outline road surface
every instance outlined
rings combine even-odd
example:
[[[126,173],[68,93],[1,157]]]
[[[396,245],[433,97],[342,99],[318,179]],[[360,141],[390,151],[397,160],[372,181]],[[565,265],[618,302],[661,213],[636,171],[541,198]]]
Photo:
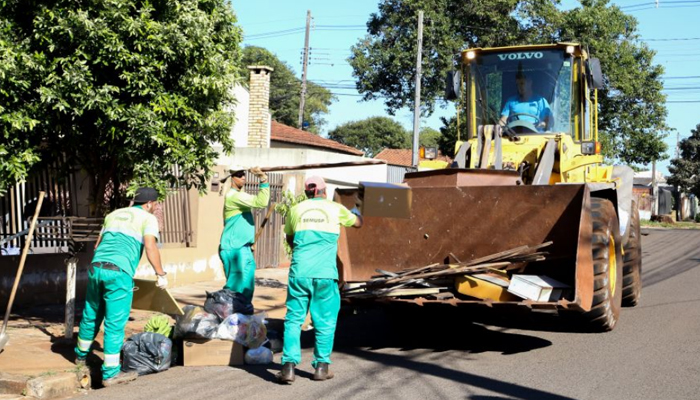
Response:
[[[562,326],[554,315],[524,312],[510,313],[498,318],[460,309],[448,313],[429,308],[411,315],[399,332],[385,315],[376,312],[344,318],[339,325],[333,368],[337,377],[327,382],[311,382],[311,351],[307,342],[295,384],[283,387],[273,381],[279,366],[279,355],[275,355],[275,364],[267,366],[247,366],[242,369],[218,367],[176,367],[160,374],[145,376],[132,383],[90,392],[88,398],[103,399],[279,399],[468,399],[475,400],[498,399],[700,399],[700,393],[700,249],[700,230],[645,230],[649,234],[643,237],[643,293],[640,306],[622,309],[621,319],[613,332],[598,334],[574,332]]]

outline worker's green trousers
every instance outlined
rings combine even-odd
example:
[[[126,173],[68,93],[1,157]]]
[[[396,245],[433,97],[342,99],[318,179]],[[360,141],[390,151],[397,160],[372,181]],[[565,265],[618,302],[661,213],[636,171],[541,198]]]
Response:
[[[220,250],[220,257],[223,263],[224,269],[226,276],[226,282],[224,288],[236,292],[243,294],[248,300],[252,302],[254,292],[255,280],[255,272],[256,266],[254,257],[250,246],[248,245],[240,248]]]
[[[99,268],[91,266],[89,272],[89,276],[86,299],[86,303],[79,329],[78,342],[75,351],[77,356],[83,358],[88,355],[92,343],[99,331],[101,325],[104,319],[104,362],[102,368],[103,379],[109,379],[118,374],[120,369],[120,354],[124,339],[126,325],[130,312],[133,295],[133,280],[126,272]]]
[[[315,369],[318,362],[332,363],[330,358],[333,346],[335,331],[340,305],[340,295],[337,281],[333,279],[301,278],[290,277],[289,280],[286,304],[287,309],[284,327],[284,342],[282,363],[291,362],[296,365],[301,362],[301,350],[300,343],[301,327],[305,320],[308,311],[310,311],[315,333],[315,340],[314,359],[311,364]]]

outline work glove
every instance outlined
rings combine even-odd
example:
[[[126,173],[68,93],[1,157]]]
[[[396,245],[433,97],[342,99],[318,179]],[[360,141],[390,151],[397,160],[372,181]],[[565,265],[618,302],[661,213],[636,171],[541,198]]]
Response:
[[[255,168],[251,168],[249,171],[253,174],[262,182],[266,182],[268,178],[266,174],[259,168],[261,167],[253,167]]]
[[[168,285],[168,281],[165,274],[163,275],[158,275],[157,277],[156,286],[161,289],[166,289]]]
[[[359,210],[361,210],[362,209],[363,201],[359,194],[355,197],[355,207]]]

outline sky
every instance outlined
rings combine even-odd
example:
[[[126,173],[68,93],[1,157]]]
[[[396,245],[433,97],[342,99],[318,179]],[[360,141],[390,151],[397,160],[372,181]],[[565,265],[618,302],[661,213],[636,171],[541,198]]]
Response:
[[[350,55],[350,47],[366,35],[366,23],[372,13],[377,11],[378,0],[295,0],[271,0],[239,1],[233,0],[233,7],[244,33],[244,44],[265,47],[284,61],[301,77],[305,26],[307,10],[311,10],[312,26],[310,34],[310,60],[307,79],[330,89],[338,99],[330,108],[322,135],[344,123],[374,116],[388,116],[382,100],[364,102],[354,87],[352,69],[346,60]],[[667,155],[674,158],[677,140],[690,136],[690,130],[700,123],[700,30],[697,25],[700,14],[700,0],[659,0],[657,9],[655,0],[618,0],[612,2],[639,20],[639,35],[656,53],[655,62],[665,67],[664,84],[668,111],[667,124],[674,129],[665,140],[669,147]],[[421,119],[421,127],[441,128],[440,117],[455,115],[454,106],[449,105],[445,108],[437,107],[433,116]],[[413,110],[403,108],[393,118],[409,130],[413,130]],[[666,175],[669,159],[657,163],[657,169]],[[562,7],[571,8],[579,3],[574,0],[562,0]]]

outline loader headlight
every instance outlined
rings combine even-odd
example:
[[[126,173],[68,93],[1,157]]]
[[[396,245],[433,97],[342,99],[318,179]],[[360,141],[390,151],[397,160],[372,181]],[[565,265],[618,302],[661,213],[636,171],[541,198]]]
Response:
[[[466,53],[466,57],[469,61],[470,60],[474,59],[476,55],[474,51],[469,51]]]
[[[591,155],[600,154],[601,152],[601,146],[600,142],[590,141],[592,142],[582,142],[581,146],[581,150],[582,154],[587,155]]]

